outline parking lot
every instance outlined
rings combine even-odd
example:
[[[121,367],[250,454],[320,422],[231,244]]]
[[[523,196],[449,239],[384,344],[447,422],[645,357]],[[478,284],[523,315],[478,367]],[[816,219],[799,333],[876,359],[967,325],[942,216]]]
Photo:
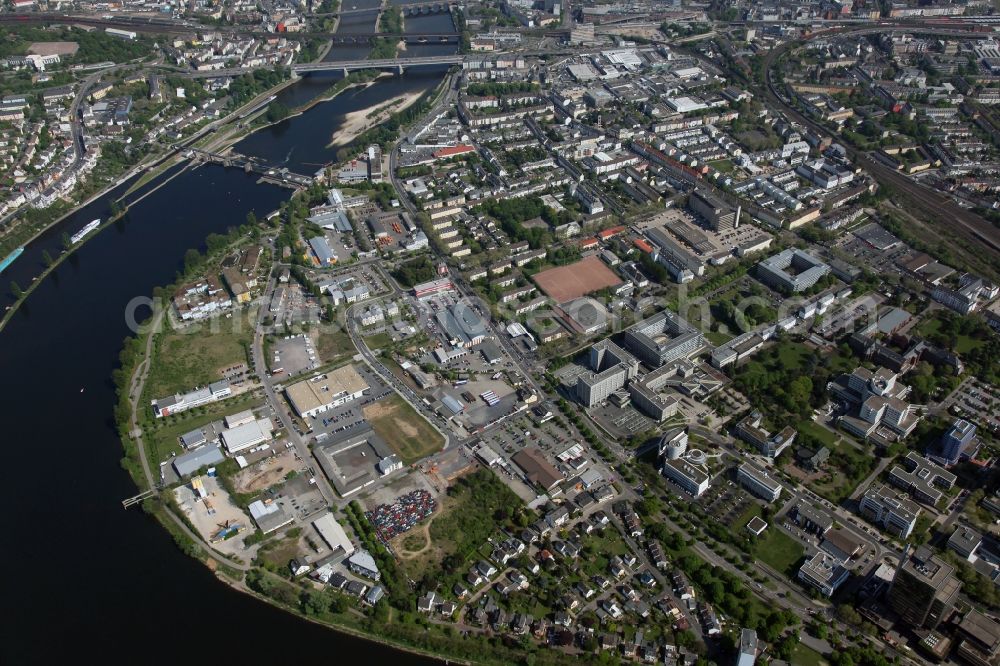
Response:
[[[367,512],[380,504],[392,504],[397,497],[411,492],[420,490],[425,491],[436,497],[439,492],[427,478],[425,474],[418,472],[409,472],[392,478],[389,483],[366,489],[359,497],[359,501]]]
[[[465,407],[464,412],[455,416],[455,420],[459,423],[468,431],[473,431],[511,412],[517,406],[517,395],[513,388],[501,380],[486,379],[473,379],[466,384],[455,387],[442,388],[441,391],[457,398]],[[483,396],[484,394],[497,401],[492,405],[488,404]]]
[[[967,419],[994,433],[1000,432],[1000,420],[996,416],[1000,411],[1000,389],[978,379],[971,378],[963,382],[960,386],[948,399],[949,406],[948,410],[950,414]]]
[[[752,496],[732,482],[728,480],[724,482],[719,482],[705,493],[700,500],[705,509],[720,523],[741,528],[744,526],[735,524],[748,510],[754,502]]]
[[[282,374],[278,371],[283,371],[285,377],[293,377],[313,369],[319,366],[318,358],[313,343],[305,333],[276,339],[270,344],[268,361],[272,374]]]
[[[347,232],[342,232],[325,229],[324,236],[329,246],[341,262],[349,258],[355,249],[356,241],[353,231]]]
[[[911,250],[908,246],[901,242],[887,250],[878,249],[861,238],[852,234],[845,234],[833,245],[852,257],[851,263],[860,266],[865,266],[874,272],[902,273],[901,269],[896,266],[896,262],[910,254]]]
[[[292,515],[299,520],[304,520],[312,517],[318,512],[326,510],[327,504],[316,484],[311,482],[312,474],[306,473],[297,475],[288,481],[281,487],[279,492],[283,501],[288,502],[285,506],[287,511],[290,507]]]
[[[366,516],[374,528],[380,540],[386,543],[396,536],[412,529],[416,524],[430,516],[436,508],[437,502],[430,493],[425,490],[415,490],[396,498],[392,503],[377,505],[367,512]]]
[[[546,428],[551,422],[545,424],[540,428],[536,428],[527,416],[523,416],[511,420],[503,425],[492,430],[488,434],[483,436],[482,441],[498,453],[511,455],[529,445],[536,446],[549,454],[560,450],[560,446],[569,446],[569,441],[555,429]]]

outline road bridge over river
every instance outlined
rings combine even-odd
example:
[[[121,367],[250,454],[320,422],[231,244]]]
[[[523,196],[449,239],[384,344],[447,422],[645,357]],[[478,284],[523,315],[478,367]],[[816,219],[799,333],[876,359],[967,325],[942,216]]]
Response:
[[[417,66],[448,65],[460,64],[465,60],[465,56],[457,54],[447,55],[406,58],[378,59],[361,59],[295,64],[290,67],[297,74],[324,71],[341,71],[345,73],[352,71],[370,69],[386,69],[397,70],[401,75],[406,68]],[[188,73],[189,78],[214,78],[224,76],[237,76],[251,72],[253,68],[234,68]]]

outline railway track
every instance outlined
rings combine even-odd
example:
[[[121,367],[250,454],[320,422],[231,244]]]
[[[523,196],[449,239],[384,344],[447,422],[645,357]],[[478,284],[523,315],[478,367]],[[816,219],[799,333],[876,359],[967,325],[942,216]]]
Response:
[[[903,174],[873,160],[868,154],[840,138],[840,143],[845,147],[850,159],[867,170],[879,183],[897,191],[918,210],[926,214],[964,240],[987,248],[992,251],[994,263],[1000,261],[1000,231],[982,217],[957,205],[948,197],[925,187],[908,178]],[[775,62],[791,48],[794,43],[788,43],[772,50],[765,62],[766,84],[763,91],[770,102],[782,110],[792,119],[823,134],[830,134],[829,129],[804,115],[791,105],[778,90],[773,75]],[[920,31],[912,27],[900,27],[895,30]],[[857,30],[861,34],[867,30]]]

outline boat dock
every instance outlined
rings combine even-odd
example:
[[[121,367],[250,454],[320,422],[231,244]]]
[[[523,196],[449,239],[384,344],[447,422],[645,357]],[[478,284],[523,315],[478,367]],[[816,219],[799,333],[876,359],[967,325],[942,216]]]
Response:
[[[24,251],[24,247],[19,247],[13,251],[6,257],[0,262],[0,274],[15,261]]]

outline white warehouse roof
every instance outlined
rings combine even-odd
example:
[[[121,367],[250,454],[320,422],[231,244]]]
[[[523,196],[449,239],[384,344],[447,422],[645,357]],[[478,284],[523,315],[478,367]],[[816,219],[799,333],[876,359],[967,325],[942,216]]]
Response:
[[[270,439],[273,427],[270,419],[264,418],[223,431],[221,437],[227,450],[231,454],[235,453]]]
[[[334,552],[341,548],[346,556],[350,556],[355,550],[354,546],[343,528],[331,513],[327,513],[315,520],[312,524],[321,537]]]

